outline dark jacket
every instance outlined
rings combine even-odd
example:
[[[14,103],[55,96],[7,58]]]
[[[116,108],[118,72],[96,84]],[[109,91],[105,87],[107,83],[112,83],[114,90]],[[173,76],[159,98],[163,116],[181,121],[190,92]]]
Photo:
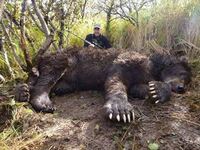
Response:
[[[89,41],[90,42],[96,46],[97,48],[98,46],[96,45],[100,45],[99,46],[100,49],[101,47],[105,49],[111,48],[111,46],[108,40],[105,36],[101,35],[99,36],[95,36],[94,34],[91,34],[87,35],[85,40]],[[89,44],[85,42],[84,45],[84,47],[88,47],[89,45]]]

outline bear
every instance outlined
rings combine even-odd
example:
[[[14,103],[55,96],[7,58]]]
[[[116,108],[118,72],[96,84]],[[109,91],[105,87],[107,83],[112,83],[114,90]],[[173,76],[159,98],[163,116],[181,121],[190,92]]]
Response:
[[[104,92],[106,102],[104,106],[106,115],[108,119],[121,122],[128,123],[135,120],[135,116],[133,107],[128,100],[128,94],[135,98],[146,99],[155,104],[164,102],[170,100],[171,94],[172,92],[181,94],[185,92],[188,84],[191,80],[191,70],[186,59],[182,58],[178,58],[172,55],[163,53],[154,53],[149,56],[132,51],[116,49],[113,48],[106,50],[95,48],[69,48],[61,52],[53,53],[42,56],[36,68],[33,68],[33,73],[29,75],[28,85],[26,84],[19,85],[16,91],[16,99],[19,101],[29,101],[32,106],[36,111],[41,112],[51,113],[55,110],[50,99],[50,94],[54,93],[59,96],[77,91],[90,90],[100,90]]]

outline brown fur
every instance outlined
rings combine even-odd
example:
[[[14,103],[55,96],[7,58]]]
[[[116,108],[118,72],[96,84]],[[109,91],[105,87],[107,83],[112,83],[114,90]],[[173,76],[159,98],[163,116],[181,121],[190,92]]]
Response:
[[[60,95],[79,90],[105,90],[105,98],[107,102],[105,106],[108,114],[113,114],[114,118],[120,115],[122,117],[125,113],[128,117],[132,112],[132,107],[129,103],[127,93],[132,93],[139,98],[145,98],[148,94],[148,82],[154,80],[159,80],[161,79],[167,83],[160,82],[155,84],[157,88],[163,87],[162,92],[157,94],[164,97],[163,102],[170,97],[171,85],[177,86],[180,83],[171,84],[173,81],[186,80],[181,78],[179,74],[175,75],[172,75],[173,79],[169,78],[172,71],[168,72],[165,69],[171,70],[169,69],[174,66],[173,70],[177,68],[180,69],[177,72],[181,71],[187,73],[186,78],[190,77],[186,66],[182,65],[182,62],[173,56],[157,55],[156,54],[152,57],[148,57],[132,51],[129,51],[113,49],[106,50],[90,48],[70,48],[61,53],[48,54],[42,57],[40,62],[38,63],[39,77],[33,79],[30,75],[31,86],[30,93],[30,102],[37,111],[52,112],[53,108],[52,104],[49,98],[49,93],[53,92]],[[164,76],[160,77],[163,71],[167,72],[169,76],[166,80]],[[169,86],[164,84],[170,84]],[[134,117],[132,114],[132,120]]]

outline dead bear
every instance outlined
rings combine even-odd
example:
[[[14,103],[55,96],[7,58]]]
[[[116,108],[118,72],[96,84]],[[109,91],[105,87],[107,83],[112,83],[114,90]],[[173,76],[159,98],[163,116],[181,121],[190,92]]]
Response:
[[[16,92],[16,99],[20,101],[29,101],[33,108],[37,111],[50,113],[55,110],[49,97],[49,93],[54,93],[57,95],[62,95],[76,91],[89,90],[104,90],[105,94],[106,103],[104,107],[106,108],[106,113],[109,119],[126,122],[130,122],[135,119],[133,107],[128,101],[128,93],[133,97],[142,99],[146,98],[150,99],[155,103],[161,103],[170,100],[171,92],[180,93],[184,93],[187,85],[191,79],[191,71],[185,59],[177,58],[174,56],[166,54],[159,54],[157,53],[153,54],[149,57],[140,54],[133,51],[128,51],[112,49],[106,50],[90,48],[78,48],[74,49],[72,48],[60,53],[48,54],[42,57],[37,67],[39,71],[37,77],[30,75],[28,85],[19,85],[20,92]]]

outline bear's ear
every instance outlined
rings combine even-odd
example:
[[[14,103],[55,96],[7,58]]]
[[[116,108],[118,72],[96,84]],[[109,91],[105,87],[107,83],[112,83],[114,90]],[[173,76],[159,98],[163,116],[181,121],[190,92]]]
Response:
[[[188,63],[189,61],[188,62],[188,57],[186,56],[182,56],[178,58],[180,59],[179,60],[184,63]]]

